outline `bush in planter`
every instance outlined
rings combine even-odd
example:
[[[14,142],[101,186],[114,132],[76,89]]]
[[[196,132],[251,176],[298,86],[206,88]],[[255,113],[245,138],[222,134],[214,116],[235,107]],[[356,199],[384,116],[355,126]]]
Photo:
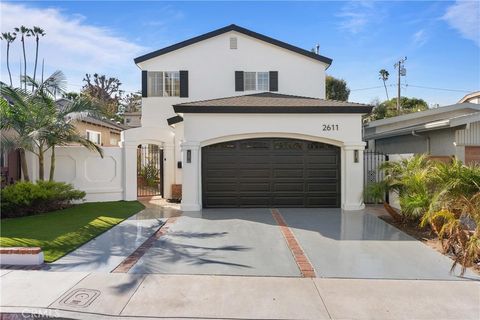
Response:
[[[1,192],[1,217],[4,218],[18,217],[62,209],[69,206],[73,200],[81,200],[86,196],[85,192],[74,189],[72,185],[60,182],[42,181],[36,183],[28,182],[18,182],[12,185],[5,187]]]

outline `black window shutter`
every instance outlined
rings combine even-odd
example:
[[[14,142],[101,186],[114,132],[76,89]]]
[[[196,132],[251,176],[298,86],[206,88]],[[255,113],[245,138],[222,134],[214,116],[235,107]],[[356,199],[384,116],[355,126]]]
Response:
[[[244,72],[242,71],[235,71],[235,91],[244,91]]]
[[[147,91],[148,93],[147,87],[148,89],[148,75],[147,71],[142,71],[142,97],[146,97],[148,96]]]
[[[278,71],[270,71],[269,74],[269,91],[278,91]]]
[[[179,72],[180,76],[180,97],[187,97],[189,96],[188,89],[189,91],[188,82],[188,71],[184,70],[182,70]]]

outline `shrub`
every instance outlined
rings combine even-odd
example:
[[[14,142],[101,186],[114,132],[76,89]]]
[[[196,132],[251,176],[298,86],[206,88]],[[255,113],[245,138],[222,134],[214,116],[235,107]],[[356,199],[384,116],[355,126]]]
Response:
[[[5,187],[1,192],[1,218],[19,217],[61,209],[69,206],[73,200],[81,200],[86,196],[85,192],[74,189],[72,185],[60,182],[38,181],[37,183],[27,182],[18,182],[12,185]]]
[[[160,171],[152,160],[149,163],[141,168],[140,175],[145,181],[146,185],[150,187],[155,187],[157,184],[158,178],[159,180]]]

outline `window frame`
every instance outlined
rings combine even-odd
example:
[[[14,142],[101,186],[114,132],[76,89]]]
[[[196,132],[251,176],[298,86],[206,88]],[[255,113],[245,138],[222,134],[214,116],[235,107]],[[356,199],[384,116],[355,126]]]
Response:
[[[86,129],[86,136],[87,140],[88,140],[98,145],[101,145],[102,143],[102,133],[100,132],[88,129]],[[98,136],[98,142],[90,139],[89,135],[92,136],[90,135],[94,134]]]
[[[147,97],[180,97],[180,71],[147,71]],[[154,78],[153,74],[160,74],[161,88],[157,88],[156,90],[152,90],[152,79]]]
[[[244,71],[243,83],[244,85],[244,91],[269,91],[270,81],[270,75],[269,71]],[[247,74],[252,74],[252,72],[255,76],[255,87],[254,89],[250,89],[250,82],[247,86]],[[265,76],[267,77],[262,80],[267,82],[263,84],[261,89],[259,83],[259,75],[261,74],[265,77]],[[250,78],[249,81],[251,80]]]

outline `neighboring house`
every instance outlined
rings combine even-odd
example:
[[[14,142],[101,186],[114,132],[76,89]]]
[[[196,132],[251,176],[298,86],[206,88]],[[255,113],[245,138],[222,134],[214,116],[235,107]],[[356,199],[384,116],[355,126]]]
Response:
[[[480,104],[480,91],[476,91],[466,95],[461,99],[460,99],[458,103],[471,103]]]
[[[109,120],[105,118],[100,118],[89,116],[84,116],[75,121],[75,126],[78,132],[86,138],[95,143],[101,146],[109,147],[110,146],[118,146],[120,141],[120,132],[128,128],[128,127],[112,120]],[[62,106],[66,104],[71,102],[67,99],[63,98],[56,101],[57,105]]]
[[[387,154],[420,153],[426,153],[435,158],[446,159],[455,156],[466,163],[480,162],[480,105],[471,103],[460,103],[452,105],[370,122],[364,125],[364,140],[368,142],[368,149]]]
[[[126,112],[123,114],[124,120],[124,125],[130,128],[139,127],[141,126],[141,115],[142,117],[141,111],[137,111],[135,112]]]
[[[182,210],[198,210],[204,207],[339,207],[349,210],[363,209],[363,152],[365,144],[362,140],[362,115],[371,112],[371,106],[353,103],[325,100],[325,71],[332,63],[331,59],[235,25],[231,25],[135,58],[135,63],[142,71],[142,106],[141,127],[122,131],[122,145],[124,149],[124,200],[137,199],[137,152],[139,145],[156,144],[162,148],[161,167],[165,199],[171,196],[172,185],[183,184]]]

